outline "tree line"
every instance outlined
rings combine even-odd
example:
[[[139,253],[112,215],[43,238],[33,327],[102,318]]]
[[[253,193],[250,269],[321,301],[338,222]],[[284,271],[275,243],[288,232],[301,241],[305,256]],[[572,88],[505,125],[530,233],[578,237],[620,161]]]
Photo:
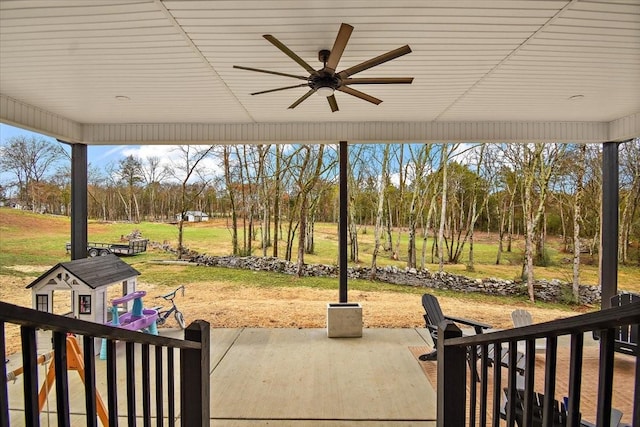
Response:
[[[467,269],[474,270],[474,234],[481,230],[498,234],[497,265],[505,252],[511,252],[514,235],[524,235],[525,247],[522,272],[533,300],[534,266],[549,263],[545,243],[548,234],[561,236],[566,251],[573,254],[574,271],[573,286],[577,296],[581,252],[598,252],[601,210],[601,145],[532,143],[528,144],[455,144],[366,144],[349,146],[348,177],[348,240],[350,261],[359,262],[359,236],[365,227],[373,228],[374,242],[371,267],[375,267],[381,253],[396,259],[406,259],[408,267],[419,268],[428,263],[459,263],[466,254]],[[179,257],[184,249],[183,232],[185,214],[195,209],[227,220],[234,255],[258,254],[294,259],[302,266],[305,254],[314,253],[314,225],[318,222],[338,222],[338,147],[331,145],[262,145],[177,146],[169,159],[152,156],[144,158],[129,156],[102,168],[89,164],[88,201],[89,217],[106,221],[177,221]],[[70,160],[62,145],[43,138],[13,137],[2,143],[0,196],[35,211],[70,215]],[[640,140],[619,144],[620,208],[619,262],[640,262],[640,212]]]

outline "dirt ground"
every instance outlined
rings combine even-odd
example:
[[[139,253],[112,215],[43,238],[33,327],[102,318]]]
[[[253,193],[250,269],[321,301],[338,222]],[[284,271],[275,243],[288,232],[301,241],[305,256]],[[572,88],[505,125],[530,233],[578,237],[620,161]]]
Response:
[[[320,290],[308,288],[252,288],[211,281],[204,283],[187,283],[184,297],[179,295],[175,301],[188,323],[198,319],[206,320],[215,328],[261,327],[270,328],[322,328],[326,326],[326,304],[338,301],[338,291]],[[420,295],[389,292],[372,292],[350,291],[349,302],[362,302],[364,328],[403,328],[424,326]],[[501,305],[470,300],[460,297],[438,297],[444,312],[459,317],[474,319],[501,329],[512,327],[511,312],[517,308],[525,308],[531,312],[536,323],[569,316],[570,312],[554,309],[543,309],[524,303],[517,305]],[[31,308],[31,291],[24,288],[38,277],[18,277],[0,276],[0,301]],[[159,289],[154,285],[140,281],[137,289],[148,291],[144,301],[146,307],[161,305],[162,300],[153,298],[169,291],[165,288]],[[11,354],[19,349],[19,329],[12,325],[6,325],[7,352]],[[25,266],[15,266],[11,268],[24,272],[43,271],[43,267]],[[176,322],[172,319],[165,326],[176,327]],[[57,304],[68,303],[59,298]]]

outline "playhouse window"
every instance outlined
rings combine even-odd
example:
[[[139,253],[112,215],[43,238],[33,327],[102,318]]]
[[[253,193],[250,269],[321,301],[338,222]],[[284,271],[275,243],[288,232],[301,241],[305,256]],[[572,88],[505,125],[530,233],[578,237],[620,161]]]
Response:
[[[39,294],[37,295],[36,296],[36,309],[39,311],[48,312],[48,295],[43,295]]]
[[[79,295],[79,314],[91,314],[91,295]]]

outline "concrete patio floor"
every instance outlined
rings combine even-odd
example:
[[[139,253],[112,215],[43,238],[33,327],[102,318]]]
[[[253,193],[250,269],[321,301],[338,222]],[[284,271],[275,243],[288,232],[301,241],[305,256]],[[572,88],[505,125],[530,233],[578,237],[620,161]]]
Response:
[[[434,426],[436,414],[435,392],[408,347],[431,344],[425,329],[363,329],[363,338],[327,338],[326,329],[244,329],[211,329],[211,426],[228,426],[233,427],[269,425],[300,427],[317,426]],[[77,374],[69,372],[72,425],[84,425],[84,402],[83,387]],[[17,381],[9,384],[11,427],[24,425],[21,376]],[[55,388],[50,394],[48,404],[41,415],[42,425],[55,425]],[[96,378],[99,391],[106,403],[105,362],[97,359]],[[120,423],[126,424],[126,388],[123,375],[118,396]],[[119,344],[117,367],[120,373],[124,371],[124,344]],[[9,365],[10,370],[20,364],[19,355],[13,355]],[[136,412],[141,413],[140,388],[136,388],[137,403]],[[163,330],[162,334],[179,337],[181,331]],[[44,367],[38,374],[40,381],[44,376]]]

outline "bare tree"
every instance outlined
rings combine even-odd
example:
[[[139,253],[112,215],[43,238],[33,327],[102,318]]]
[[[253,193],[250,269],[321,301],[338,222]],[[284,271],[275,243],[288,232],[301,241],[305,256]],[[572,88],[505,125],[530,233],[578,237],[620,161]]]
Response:
[[[422,215],[423,210],[425,206],[426,192],[425,178],[427,174],[427,170],[431,162],[431,144],[421,144],[415,151],[410,145],[409,149],[413,173],[413,178],[411,184],[412,188],[411,201],[409,208],[407,225],[409,233],[408,242],[408,255],[407,266],[414,269],[417,265],[417,252],[416,235],[418,222]]]
[[[297,275],[301,276],[304,263],[305,245],[306,233],[304,232],[307,226],[309,202],[308,198],[309,194],[320,178],[323,168],[323,163],[324,145],[320,144],[317,153],[312,153],[311,147],[307,145],[303,145],[303,157],[300,169],[299,179],[297,183],[298,190],[299,222],[300,233],[299,234],[297,268]],[[313,155],[315,155],[315,166],[310,175],[305,173],[311,164]]]
[[[232,226],[231,230],[232,250],[233,255],[237,255],[239,252],[238,236],[237,213],[236,203],[231,168],[231,161],[230,157],[231,151],[231,146],[225,145],[222,150],[225,182],[225,186],[230,202]]]
[[[146,187],[146,191],[149,196],[149,203],[148,208],[150,217],[154,220],[158,219],[158,211],[156,205],[156,200],[158,189],[162,181],[169,175],[166,167],[162,166],[162,161],[160,157],[156,156],[149,156],[141,162],[141,167],[140,169],[142,177]]]
[[[481,180],[481,169],[484,163],[484,156],[486,144],[480,144],[478,148],[476,162],[476,170],[473,185],[472,193],[471,210],[469,214],[469,222],[467,226],[467,233],[469,240],[469,256],[467,266],[467,271],[475,271],[474,260],[474,231],[477,220],[486,204],[482,202],[478,203],[478,197],[480,191],[484,189],[480,182]],[[488,191],[483,191],[483,196],[485,200],[488,199]],[[478,204],[481,206],[478,210]]]
[[[546,203],[550,182],[562,156],[566,149],[566,144],[553,144],[536,143],[532,144],[510,145],[507,151],[509,159],[516,166],[523,177],[523,188],[522,199],[525,222],[525,256],[523,266],[523,275],[526,277],[530,302],[535,302],[534,287],[534,272],[535,240],[540,231]]]
[[[450,155],[457,150],[459,144],[442,144],[440,152],[440,168],[442,172],[442,187],[441,208],[439,229],[438,238],[439,271],[442,272],[444,269],[444,265],[445,227],[447,207],[448,179],[447,174],[449,159]]]
[[[385,144],[383,151],[383,155],[378,186],[377,205],[375,220],[374,237],[374,244],[372,256],[370,279],[374,280],[376,276],[377,266],[377,258],[381,244],[381,235],[383,231],[382,223],[383,219],[385,197],[387,185],[389,184],[389,171],[388,167],[390,151],[390,144]]]
[[[620,261],[624,264],[628,263],[629,259],[629,249],[634,219],[638,211],[638,205],[640,205],[640,139],[636,138],[635,140],[627,142],[621,146],[619,151],[621,184],[623,188],[622,197],[622,210],[620,223],[619,240],[619,255]]]
[[[127,191],[127,198],[120,196],[125,206],[127,214],[127,220],[130,222],[140,222],[140,214],[136,190],[139,184],[143,182],[143,175],[142,164],[140,160],[131,155],[122,159],[118,162],[118,166],[115,172],[120,180],[124,183]]]
[[[44,138],[21,136],[12,136],[0,148],[0,171],[13,175],[15,179],[14,185],[18,187],[18,196],[24,204],[29,204],[33,211],[39,211],[41,207],[38,195],[39,184],[45,176],[55,172],[56,164],[62,160],[70,158],[59,143],[54,143]]]
[[[210,178],[206,177],[202,162],[213,152],[215,146],[204,147],[184,145],[176,148],[178,156],[172,163],[172,168],[169,169],[169,173],[180,182],[180,211],[178,221],[178,239],[177,258],[180,259],[184,252],[184,220],[187,212],[192,206],[197,197],[204,191],[209,183]]]

